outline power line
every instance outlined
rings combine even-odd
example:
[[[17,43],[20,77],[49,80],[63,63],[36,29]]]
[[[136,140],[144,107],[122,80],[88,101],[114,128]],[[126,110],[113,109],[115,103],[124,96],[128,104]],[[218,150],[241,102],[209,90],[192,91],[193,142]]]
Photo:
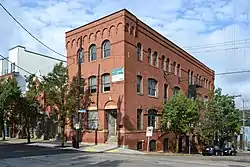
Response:
[[[0,3],[0,5],[7,14],[24,30],[32,37],[45,47],[55,53],[59,55],[59,56],[66,57],[66,58],[68,57],[56,51],[50,47],[45,44],[37,38],[23,26],[10,12],[1,4],[3,3]]]
[[[234,43],[233,39],[232,41],[221,42],[212,44],[199,45],[195,46],[187,46],[182,48],[184,48],[190,50],[196,49],[207,48],[217,47],[221,46],[234,45]],[[250,39],[248,38],[240,40],[235,40],[236,43],[235,44],[241,44],[250,43]]]

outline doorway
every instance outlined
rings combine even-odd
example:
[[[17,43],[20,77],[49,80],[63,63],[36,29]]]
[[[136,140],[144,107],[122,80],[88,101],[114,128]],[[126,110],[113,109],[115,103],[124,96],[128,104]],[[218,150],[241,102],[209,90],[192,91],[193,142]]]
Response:
[[[109,109],[111,110],[106,110],[107,115],[108,131],[109,136],[116,136],[116,126],[117,110],[115,109]]]
[[[167,138],[165,138],[163,142],[163,151],[166,152],[168,151],[169,147],[169,139]]]

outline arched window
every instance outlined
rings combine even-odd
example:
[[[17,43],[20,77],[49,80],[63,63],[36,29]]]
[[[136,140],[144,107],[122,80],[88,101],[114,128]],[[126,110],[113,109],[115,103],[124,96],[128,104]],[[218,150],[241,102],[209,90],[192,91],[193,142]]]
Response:
[[[177,66],[177,75],[180,79],[181,75],[181,68],[179,63]]]
[[[166,56],[162,55],[161,64],[161,69],[164,70],[164,67],[165,57]]]
[[[81,64],[85,63],[84,62],[84,50],[82,49],[78,54],[78,58]]]
[[[151,52],[152,52],[150,48],[148,48],[148,64],[151,64],[152,60],[151,62]]]
[[[153,109],[149,109],[151,110],[148,110],[148,126],[154,126],[152,127],[156,128],[156,122],[157,110]]]
[[[176,62],[174,60],[173,65],[173,74],[176,75]]]
[[[92,44],[89,49],[89,61],[93,61],[96,60],[97,56],[96,58],[96,45],[94,44]]]
[[[188,85],[192,84],[191,83],[190,74],[191,76],[190,71],[191,70],[188,70]]]
[[[208,85],[209,91],[211,88],[211,81],[209,81]]]
[[[167,58],[166,65],[166,70],[167,72],[171,72],[171,69],[170,60],[171,59]]]
[[[110,74],[103,74],[102,77],[102,92],[106,92],[110,91]]]
[[[89,76],[88,84],[90,93],[95,93],[97,90],[97,83],[96,76],[91,76],[90,78]]]
[[[137,46],[137,59],[140,61],[142,61],[142,48],[141,43],[138,43]]]
[[[158,67],[158,55],[156,51],[155,51],[153,55],[153,66]]]
[[[191,82],[192,85],[193,83],[193,71],[191,71],[190,81],[191,79],[190,83]]]
[[[107,40],[103,42],[102,47],[102,58],[106,58],[110,56],[110,42],[111,41]]]
[[[173,95],[175,95],[179,93],[180,89],[179,87],[175,86],[173,89]]]
[[[199,82],[199,75],[197,73],[195,80],[195,84],[198,85],[199,84],[198,80]]]
[[[199,85],[202,85],[201,80],[201,76],[199,76]]]
[[[208,96],[204,96],[204,102],[207,102],[208,100]]]
[[[153,96],[156,97],[157,95],[157,81],[155,79],[149,78],[148,81],[148,94],[149,96]]]

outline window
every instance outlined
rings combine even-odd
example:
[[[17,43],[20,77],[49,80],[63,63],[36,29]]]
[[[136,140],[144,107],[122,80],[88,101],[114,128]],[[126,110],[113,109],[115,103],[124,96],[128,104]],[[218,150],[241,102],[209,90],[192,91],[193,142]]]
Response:
[[[165,56],[163,54],[161,61],[161,69],[164,70],[164,68]]]
[[[199,75],[197,73],[195,80],[195,84],[198,85],[199,83]]]
[[[149,47],[148,52],[148,64],[151,64],[151,49]]]
[[[191,79],[190,77],[191,73],[190,75],[190,70],[188,70],[188,85],[192,84],[191,83]]]
[[[164,84],[164,100],[167,100],[168,98],[168,85],[166,84]]]
[[[89,51],[89,61],[93,61],[96,60],[97,56],[96,55],[96,45],[94,44],[90,46]]]
[[[4,74],[8,74],[8,69],[7,67],[4,71]]]
[[[98,128],[98,112],[95,110],[91,110],[87,111],[87,119],[88,129],[93,130]]]
[[[108,74],[104,74],[102,77],[102,92],[105,92],[110,91],[110,75]]]
[[[181,68],[179,63],[177,66],[177,75],[180,79],[181,75]]]
[[[157,67],[158,66],[158,62],[157,59],[158,61],[158,56],[156,50],[153,55],[153,66]]]
[[[11,72],[15,72],[15,63],[11,63]]]
[[[140,61],[142,61],[142,48],[141,43],[138,43],[137,46],[137,59]]]
[[[204,98],[204,102],[207,102],[208,100],[208,96],[205,96]]]
[[[170,60],[171,59],[167,58],[166,65],[166,70],[167,72],[171,72],[171,69]]]
[[[157,81],[153,79],[148,79],[148,94],[149,96],[153,96],[156,97],[157,95]]]
[[[143,128],[143,114],[142,109],[137,109],[137,130],[142,130]]]
[[[174,60],[173,65],[173,74],[176,75],[176,62]]]
[[[199,85],[203,84],[201,83],[202,81],[200,80],[202,80],[200,75],[199,78]]]
[[[95,76],[93,76],[89,78],[89,89],[90,93],[95,93],[97,90],[97,80]]]
[[[211,82],[209,80],[208,87],[210,91],[211,88]]]
[[[78,56],[78,60],[82,65],[84,62],[84,50],[83,49],[77,54],[79,54]]]
[[[137,76],[137,92],[138,94],[142,94],[142,76],[138,75]]]
[[[150,109],[148,112],[148,126],[153,126],[155,129],[156,125],[156,121],[157,111],[153,109]]]
[[[190,81],[191,79],[190,83],[191,82],[192,85],[193,83],[193,71],[191,71]]]
[[[138,142],[137,143],[137,150],[142,150],[142,147],[143,143],[144,142],[140,141]]]
[[[180,88],[176,86],[176,87],[173,88],[173,94],[175,95],[179,93],[180,89]]]
[[[106,58],[110,56],[110,41],[107,40],[103,42],[105,43],[102,44],[102,58]]]

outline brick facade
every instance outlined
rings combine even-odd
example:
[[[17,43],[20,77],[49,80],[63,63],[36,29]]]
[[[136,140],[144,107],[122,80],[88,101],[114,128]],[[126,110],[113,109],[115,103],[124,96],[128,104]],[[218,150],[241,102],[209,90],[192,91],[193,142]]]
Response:
[[[100,64],[100,75],[98,123],[97,139],[101,144],[109,141],[110,136],[116,136],[118,145],[128,146],[129,148],[136,149],[139,147],[146,151],[147,143],[147,139],[145,135],[145,131],[148,125],[148,110],[156,111],[157,115],[153,120],[155,127],[154,133],[150,140],[156,140],[156,150],[159,151],[163,150],[164,139],[168,137],[168,151],[171,151],[175,145],[173,139],[174,135],[161,132],[158,125],[162,111],[162,105],[164,100],[172,96],[175,87],[180,89],[186,93],[188,92],[188,80],[193,83],[198,83],[203,86],[197,90],[201,99],[207,97],[210,89],[214,88],[214,71],[210,69],[176,45],[155,31],[137,18],[127,10],[122,10],[117,12],[83,26],[70,31],[66,33],[66,43],[68,72],[71,77],[77,74],[77,59],[76,55],[79,45],[81,36],[83,40],[84,56],[84,61],[81,67],[83,76],[86,80],[86,84],[94,89],[91,98],[93,103],[87,110],[90,112],[96,110],[96,102],[95,83],[98,82],[94,79],[98,74],[98,64]],[[112,82],[112,70],[124,67],[124,80]],[[95,142],[95,130],[83,130],[82,140],[86,142]],[[102,84],[105,75],[110,74],[110,91],[103,92],[105,85]],[[140,88],[137,88],[137,76],[141,76]],[[68,138],[72,135],[72,131],[68,126],[67,131]],[[106,44],[107,40],[110,44],[110,50],[108,50]],[[151,85],[157,84],[149,89],[148,89],[148,83]],[[192,81],[188,74],[189,70],[192,75]],[[137,125],[139,117],[141,118],[140,125]],[[142,111],[141,115],[137,114],[137,110]],[[166,84],[166,92],[164,92],[164,84]],[[117,112],[112,116],[111,111]],[[151,51],[149,60],[149,47]],[[169,59],[170,64],[168,65],[167,59]],[[152,96],[147,95],[150,91]],[[95,59],[95,55],[97,60],[89,61]],[[115,120],[115,123],[109,123]],[[164,63],[162,67],[162,59]],[[152,79],[149,83],[148,79]],[[154,60],[155,54],[157,56]],[[95,47],[92,47],[94,43]]]

